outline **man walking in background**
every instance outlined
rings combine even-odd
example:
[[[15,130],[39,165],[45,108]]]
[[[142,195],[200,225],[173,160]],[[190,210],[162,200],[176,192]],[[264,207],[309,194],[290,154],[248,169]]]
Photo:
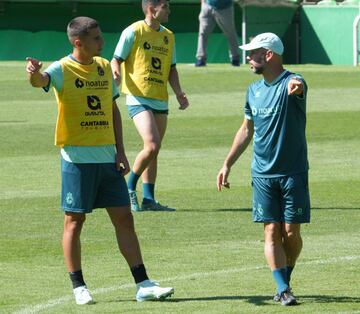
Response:
[[[155,185],[157,174],[157,158],[167,126],[168,104],[168,94],[167,87],[168,81],[176,96],[180,110],[186,109],[189,105],[187,98],[180,85],[178,73],[176,67],[175,41],[173,33],[160,24],[168,21],[168,17],[170,13],[169,4],[167,0],[142,0],[142,8],[146,19],[133,23],[122,32],[111,63],[115,80],[119,85],[122,80],[122,90],[126,95],[126,102],[129,113],[143,142],[143,148],[137,155],[128,179],[128,187],[132,210],[136,212],[141,211],[172,211],[176,209],[161,205],[155,198]],[[143,183],[142,193],[143,195],[141,207],[139,204],[136,189],[140,175]]]
[[[283,44],[278,36],[272,33],[264,33],[255,37],[250,43],[239,47],[250,52],[248,58],[252,72],[263,75],[263,79],[252,83],[248,89],[245,107],[245,116],[242,125],[236,134],[231,148],[217,177],[217,187],[220,192],[223,187],[230,188],[228,177],[232,166],[245,150],[253,137],[254,150],[252,168],[253,204],[253,220],[264,224],[264,231],[265,241],[264,248],[265,256],[270,267],[277,287],[277,291],[274,300],[286,306],[296,304],[296,300],[290,287],[291,274],[302,248],[302,240],[300,232],[300,224],[310,222],[310,200],[308,186],[308,171],[307,146],[305,134],[306,118],[306,102],[307,86],[304,80],[300,75],[292,73],[284,69],[282,64]]]

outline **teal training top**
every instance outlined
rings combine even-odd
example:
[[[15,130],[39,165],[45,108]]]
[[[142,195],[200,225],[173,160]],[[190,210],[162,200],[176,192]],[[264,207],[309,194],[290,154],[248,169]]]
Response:
[[[309,167],[307,157],[307,148],[305,132],[306,122],[306,102],[307,86],[304,80],[300,75],[292,73],[288,71],[284,71],[281,75],[272,82],[268,83],[263,79],[252,83],[248,88],[245,107],[245,118],[254,122],[254,134],[253,141],[254,153],[252,165],[252,177],[278,177],[290,175],[307,171]],[[288,95],[287,87],[289,80],[294,77],[299,79],[303,82],[304,90],[302,96]]]

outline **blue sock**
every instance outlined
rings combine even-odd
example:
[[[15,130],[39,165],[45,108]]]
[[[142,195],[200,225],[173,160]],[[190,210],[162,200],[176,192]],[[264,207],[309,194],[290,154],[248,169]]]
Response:
[[[143,201],[141,201],[145,204],[151,203],[155,202],[154,193],[155,188],[155,184],[147,183],[143,183],[143,191],[142,189],[143,195]]]
[[[286,270],[285,268],[280,268],[282,269],[275,269],[272,271],[273,277],[276,283],[277,287],[277,293],[279,294],[288,289],[289,287],[287,283]]]
[[[128,181],[127,186],[128,184],[128,190],[131,191],[136,191],[136,186],[139,179],[141,175],[135,174],[132,170],[129,175]]]
[[[290,287],[290,285],[291,275],[293,270],[295,266],[286,266],[286,270],[287,282]]]

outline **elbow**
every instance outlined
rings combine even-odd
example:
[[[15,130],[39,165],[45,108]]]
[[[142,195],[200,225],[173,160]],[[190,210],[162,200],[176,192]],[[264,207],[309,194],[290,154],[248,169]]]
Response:
[[[241,134],[242,132],[242,137],[250,141],[252,138],[254,132],[253,129],[247,128],[243,128]]]
[[[41,83],[32,81],[30,79],[30,83],[32,87],[39,88],[43,87],[43,85]]]
[[[254,132],[254,130],[252,129],[247,129],[247,136],[249,140],[251,140],[253,136]]]

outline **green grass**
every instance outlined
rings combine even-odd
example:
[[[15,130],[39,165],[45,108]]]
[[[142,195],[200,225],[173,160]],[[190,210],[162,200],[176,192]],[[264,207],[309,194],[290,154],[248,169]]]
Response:
[[[303,226],[304,247],[293,276],[292,286],[301,303],[298,307],[284,309],[271,301],[274,285],[263,255],[263,226],[251,222],[251,199],[250,176],[251,148],[246,152],[231,171],[231,190],[218,193],[215,186],[216,175],[242,121],[245,92],[249,83],[257,78],[247,67],[233,68],[227,65],[210,65],[202,70],[189,65],[178,65],[183,87],[191,101],[191,107],[184,112],[179,112],[172,95],[168,129],[159,158],[160,169],[158,179],[157,197],[164,203],[177,208],[175,213],[141,213],[134,216],[145,262],[150,276],[165,285],[174,285],[177,293],[168,302],[134,303],[134,287],[131,276],[123,258],[118,253],[112,228],[104,210],[98,209],[88,217],[82,235],[84,275],[97,303],[84,308],[75,305],[63,261],[61,243],[63,213],[59,209],[60,173],[58,149],[53,146],[56,105],[54,96],[32,88],[27,84],[23,62],[0,62],[0,81],[1,87],[0,114],[0,191],[0,313],[286,313],[360,313],[360,246],[359,237],[360,205],[360,69],[349,67],[308,65],[288,68],[303,74],[309,86],[307,131],[310,166],[310,187],[312,203],[312,223]],[[127,115],[123,97],[118,102],[123,116],[125,143],[129,159],[132,163],[141,143],[133,125]]]

